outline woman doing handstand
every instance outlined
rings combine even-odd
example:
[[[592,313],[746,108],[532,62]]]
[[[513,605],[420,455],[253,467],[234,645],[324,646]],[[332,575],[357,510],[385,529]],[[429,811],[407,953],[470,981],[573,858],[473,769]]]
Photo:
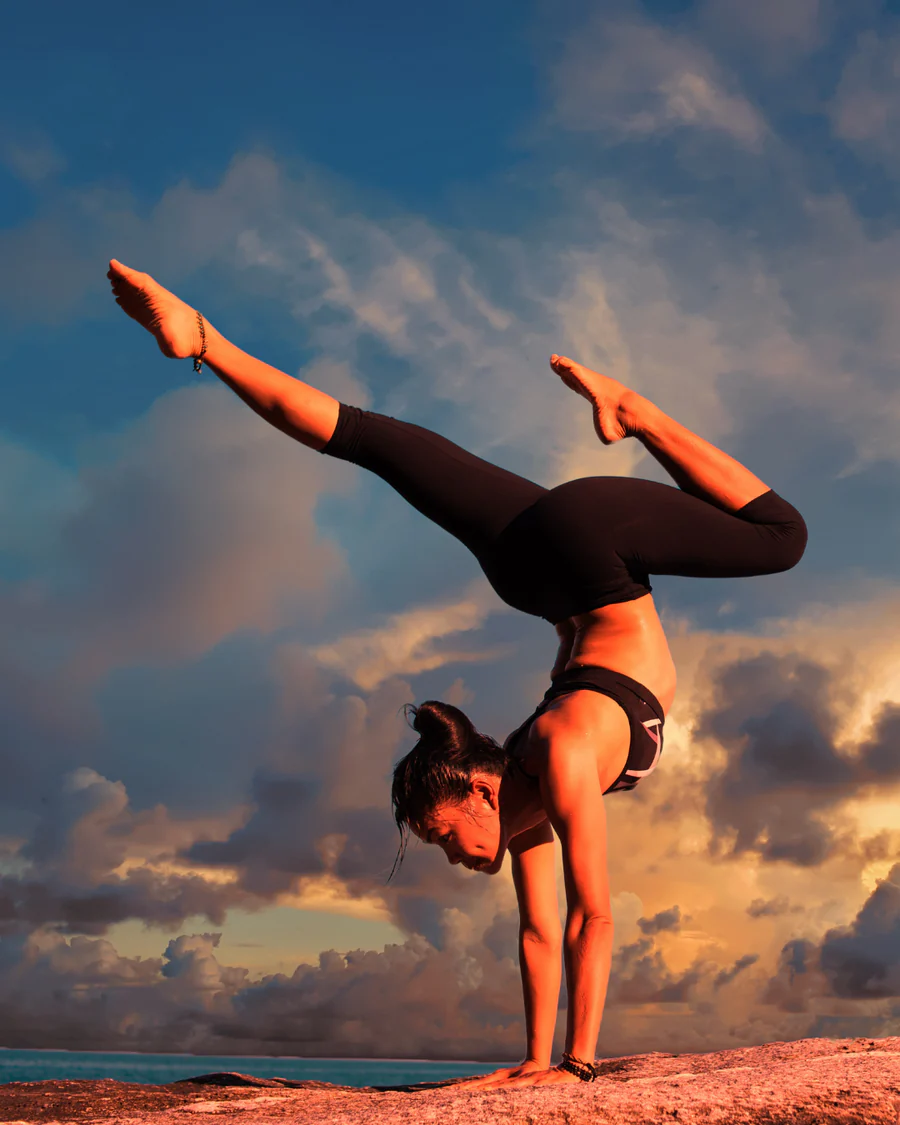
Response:
[[[731,577],[777,573],[797,564],[806,546],[806,529],[801,515],[743,466],[616,381],[554,354],[550,365],[564,383],[591,403],[597,435],[605,445],[632,435],[665,467],[679,488],[643,480],[597,477],[574,480],[549,490],[482,460],[428,430],[344,404],[240,351],[192,309],[149,277],[112,260],[108,274],[119,306],[153,334],[169,358],[199,357],[260,416],[306,446],[367,468],[381,477],[418,510],[459,539],[475,556],[496,593],[510,606],[547,619],[557,629],[559,648],[544,702],[501,746],[477,730],[459,709],[431,700],[412,710],[419,743],[395,767],[392,797],[402,842],[409,832],[442,848],[450,862],[495,875],[509,850],[520,913],[520,961],[525,1004],[527,1046],[525,1062],[474,1081],[480,1085],[521,1085],[590,1080],[611,963],[613,934],[607,868],[604,793],[630,789],[655,768],[662,748],[664,721],[675,692],[675,668],[650,591],[650,574]],[[550,1068],[563,949],[568,992],[566,1052],[560,1065]],[[568,909],[564,936],[558,919],[553,833],[561,842]]]

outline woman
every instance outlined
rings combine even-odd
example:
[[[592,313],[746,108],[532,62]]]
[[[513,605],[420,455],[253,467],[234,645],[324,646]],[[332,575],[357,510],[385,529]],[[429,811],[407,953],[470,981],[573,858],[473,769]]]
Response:
[[[747,469],[614,380],[554,354],[550,365],[566,385],[591,402],[597,435],[605,445],[632,435],[664,466],[680,488],[629,478],[585,478],[549,490],[483,461],[425,429],[344,405],[237,349],[192,309],[147,276],[112,260],[108,274],[118,304],[154,335],[163,354],[206,364],[257,413],[303,445],[375,471],[417,509],[462,541],[474,554],[496,592],[512,607],[545,618],[556,627],[560,645],[545,700],[501,749],[456,709],[431,700],[413,711],[420,742],[395,768],[392,798],[403,842],[408,831],[443,849],[450,862],[495,875],[509,850],[520,913],[520,958],[526,1013],[526,1061],[466,1085],[540,1085],[590,1080],[610,967],[613,935],[606,858],[604,793],[633,787],[656,767],[663,741],[663,724],[675,692],[675,669],[650,591],[649,574],[730,577],[776,573],[797,564],[806,546],[806,529],[800,514]],[[568,993],[566,1051],[558,1067],[549,1067],[560,983],[560,948],[564,951]],[[564,938],[559,923],[555,884],[554,833],[561,841],[568,910]]]

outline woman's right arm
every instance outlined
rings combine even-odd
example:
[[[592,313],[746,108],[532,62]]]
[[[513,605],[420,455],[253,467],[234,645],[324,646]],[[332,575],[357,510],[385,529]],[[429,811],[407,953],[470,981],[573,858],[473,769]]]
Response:
[[[559,1001],[562,939],[556,884],[555,837],[549,821],[545,822],[515,838],[510,843],[513,876],[520,914],[519,951],[526,1021],[526,1061],[549,1069]]]
[[[502,1085],[511,1079],[549,1069],[558,1010],[561,975],[562,937],[556,886],[555,836],[548,820],[544,823],[513,838],[509,847],[520,915],[519,938],[520,969],[523,988],[526,1026],[526,1052],[524,1061],[517,1066],[504,1068],[481,1077],[453,1083],[454,1088],[472,1088]]]

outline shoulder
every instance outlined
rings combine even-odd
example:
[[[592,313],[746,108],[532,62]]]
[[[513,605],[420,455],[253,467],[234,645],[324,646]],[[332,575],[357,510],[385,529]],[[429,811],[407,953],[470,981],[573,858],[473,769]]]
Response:
[[[596,691],[580,690],[558,697],[532,723],[529,732],[529,742],[549,753],[594,748],[600,742],[605,743],[623,741],[627,744],[630,740],[630,722],[623,708],[614,700]]]
[[[628,715],[616,701],[597,692],[581,690],[562,697],[537,718],[529,731],[528,758],[537,765],[544,784],[559,794],[566,789],[574,797],[580,788],[583,796],[594,790],[593,780],[599,779],[602,789],[608,788],[620,774],[627,760],[631,743],[631,725]],[[549,796],[549,791],[544,793],[545,802]]]

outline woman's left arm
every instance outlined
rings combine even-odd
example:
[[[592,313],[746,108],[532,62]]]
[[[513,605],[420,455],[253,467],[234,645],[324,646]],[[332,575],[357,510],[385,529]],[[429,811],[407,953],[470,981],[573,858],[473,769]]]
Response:
[[[532,724],[529,740],[544,751],[546,766],[541,772],[541,795],[547,815],[562,845],[568,911],[564,939],[564,958],[568,993],[566,1051],[585,1062],[593,1062],[606,996],[612,955],[613,929],[607,869],[605,812],[593,738],[586,739],[584,729],[560,720],[560,716],[546,713]],[[580,1081],[570,1072],[554,1068],[525,1075],[483,1080],[478,1084],[493,1087],[555,1084]],[[603,732],[595,730],[592,734],[603,737]]]

